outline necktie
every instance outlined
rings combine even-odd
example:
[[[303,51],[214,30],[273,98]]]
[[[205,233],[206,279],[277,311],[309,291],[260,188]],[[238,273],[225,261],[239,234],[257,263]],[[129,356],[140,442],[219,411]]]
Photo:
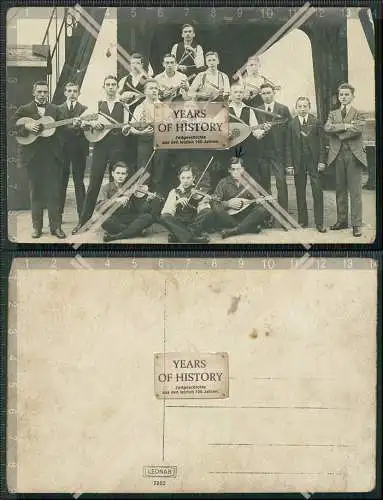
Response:
[[[341,111],[341,115],[343,120],[345,119],[347,113],[346,108],[346,106],[343,106]]]
[[[307,119],[305,116],[303,119],[303,125],[307,125]]]

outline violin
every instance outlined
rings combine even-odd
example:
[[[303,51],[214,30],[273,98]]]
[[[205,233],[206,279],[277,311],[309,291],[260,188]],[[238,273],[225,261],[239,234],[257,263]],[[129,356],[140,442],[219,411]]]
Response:
[[[162,195],[149,191],[149,189],[147,185],[139,185],[134,189],[133,193],[136,197],[140,199],[146,197],[144,196],[149,196],[153,198],[159,199],[160,201],[164,201],[164,197]]]

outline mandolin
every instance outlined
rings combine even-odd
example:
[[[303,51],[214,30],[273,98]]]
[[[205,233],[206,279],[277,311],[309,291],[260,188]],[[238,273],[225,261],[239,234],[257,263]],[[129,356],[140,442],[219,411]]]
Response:
[[[16,140],[19,144],[23,145],[27,145],[31,144],[39,137],[44,137],[44,138],[52,136],[55,132],[56,128],[62,126],[72,124],[76,119],[87,120],[97,119],[98,114],[89,114],[87,115],[79,116],[56,121],[52,117],[48,116],[44,116],[37,120],[27,117],[23,117],[17,120],[16,125],[16,131],[18,127],[20,128],[27,123],[37,123],[39,126],[39,131],[37,132],[28,131],[24,129],[24,134],[22,135],[16,132]]]
[[[272,122],[264,122],[252,127],[244,123],[238,122],[229,122],[229,139],[228,148],[232,148],[241,143],[250,136],[253,130],[258,129],[264,130],[268,130],[271,126],[283,124],[287,122],[287,118],[282,120],[276,120]]]
[[[99,130],[93,127],[91,123],[87,124],[84,130],[84,134],[88,141],[92,143],[99,142],[107,136],[111,130],[117,129],[121,129],[127,125],[131,125],[138,128],[138,127],[145,128],[152,125],[151,123],[143,122],[129,122],[125,123],[111,122],[105,117],[101,115],[96,115],[97,121],[103,125],[103,128]]]
[[[162,101],[172,100],[175,99],[179,94],[180,90],[182,86],[182,83],[175,87],[165,87],[159,90],[161,102]],[[196,76],[196,73],[191,74],[187,79],[185,79],[183,83],[192,79]]]

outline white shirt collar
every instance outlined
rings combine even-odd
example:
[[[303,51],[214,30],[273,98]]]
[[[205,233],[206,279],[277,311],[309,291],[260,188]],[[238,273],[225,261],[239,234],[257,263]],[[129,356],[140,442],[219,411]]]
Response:
[[[271,113],[272,112],[274,111],[275,101],[271,102],[273,103],[268,104],[264,103],[265,107],[265,109],[271,109]]]
[[[71,105],[72,105],[72,101],[68,100],[67,99],[66,104],[68,109],[70,109]],[[76,104],[76,101],[73,102],[73,108]]]
[[[303,124],[303,120],[306,120],[307,123],[308,120],[308,114],[302,117],[299,115],[298,116],[300,123]]]
[[[349,112],[351,107],[352,107],[352,104],[351,103],[347,105],[345,105],[346,109],[347,114]],[[340,109],[342,110],[344,105],[342,103]]]

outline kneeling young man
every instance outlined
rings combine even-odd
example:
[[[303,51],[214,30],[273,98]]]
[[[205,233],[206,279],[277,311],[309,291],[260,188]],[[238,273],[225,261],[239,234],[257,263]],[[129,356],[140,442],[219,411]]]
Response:
[[[228,228],[222,230],[221,234],[222,238],[251,232],[256,233],[260,232],[269,215],[268,212],[262,205],[263,198],[256,200],[243,186],[240,181],[245,170],[243,166],[242,158],[234,157],[230,160],[229,175],[221,180],[216,187],[211,203],[212,210],[215,215],[217,224],[221,227]]]
[[[169,231],[169,243],[208,243],[209,239],[201,234],[209,229],[213,216],[212,212],[208,203],[199,195],[195,196],[195,192],[193,183],[194,179],[194,175],[191,166],[184,166],[180,169],[179,178],[180,182],[179,186],[170,191],[161,213],[160,223]]]
[[[124,239],[128,239],[141,235],[142,231],[157,220],[162,205],[161,198],[154,193],[149,192],[146,185],[140,185],[132,194],[130,188],[115,199],[115,202],[119,207],[103,222],[102,227],[105,231],[103,241],[107,242]],[[100,210],[103,204],[116,195],[119,190],[122,189],[129,176],[129,170],[127,165],[123,161],[118,161],[112,167],[112,172],[113,182],[109,183],[102,188],[96,208],[96,212]]]

